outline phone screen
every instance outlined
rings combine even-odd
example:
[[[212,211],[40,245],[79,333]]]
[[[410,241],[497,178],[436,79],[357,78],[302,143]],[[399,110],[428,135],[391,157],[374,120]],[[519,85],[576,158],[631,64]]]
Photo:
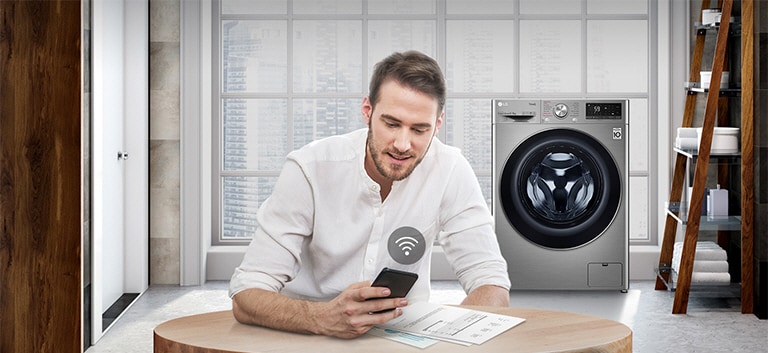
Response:
[[[402,271],[388,268],[384,268],[379,274],[373,282],[371,286],[374,287],[386,287],[390,289],[391,293],[387,298],[396,298],[405,297],[417,280],[418,278],[418,274],[410,272]]]

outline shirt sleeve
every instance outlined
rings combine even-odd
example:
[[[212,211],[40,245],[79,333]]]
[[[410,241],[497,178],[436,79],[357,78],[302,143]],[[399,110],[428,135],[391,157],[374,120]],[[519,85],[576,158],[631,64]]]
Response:
[[[285,164],[271,195],[261,206],[256,214],[259,225],[239,267],[236,268],[230,282],[230,298],[244,289],[255,288],[278,292],[295,277],[301,265],[301,253],[304,242],[311,236],[314,208],[311,186],[298,163],[290,158]]]
[[[449,175],[450,179],[441,204],[441,214],[442,230],[439,241],[443,248],[448,261],[452,266],[462,287],[468,293],[483,285],[494,285],[507,289],[511,288],[507,270],[507,263],[501,254],[496,236],[493,227],[493,219],[483,196],[477,179],[468,162],[462,157],[457,160],[455,166]]]

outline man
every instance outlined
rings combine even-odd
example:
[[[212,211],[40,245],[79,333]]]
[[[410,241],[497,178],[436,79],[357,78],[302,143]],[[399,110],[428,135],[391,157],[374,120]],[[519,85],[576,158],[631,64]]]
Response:
[[[230,286],[234,315],[239,322],[284,330],[348,338],[360,336],[376,325],[382,324],[402,314],[402,308],[410,302],[429,300],[431,245],[437,238],[467,294],[463,304],[509,306],[509,281],[492,226],[492,219],[471,167],[457,149],[445,145],[435,137],[444,119],[445,85],[440,68],[434,60],[418,52],[394,53],[377,65],[371,80],[369,96],[363,99],[361,113],[369,128],[313,142],[289,155],[271,196],[259,209],[257,216],[260,226],[240,266],[235,271]],[[370,286],[370,281],[384,267],[419,273],[419,279],[406,298],[387,298],[390,289]]]

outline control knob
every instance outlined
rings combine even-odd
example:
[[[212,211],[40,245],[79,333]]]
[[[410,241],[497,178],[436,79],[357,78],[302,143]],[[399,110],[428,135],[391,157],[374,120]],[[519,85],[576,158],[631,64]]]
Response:
[[[554,114],[557,118],[561,119],[565,118],[568,114],[568,107],[567,105],[562,103],[557,103],[553,109]]]

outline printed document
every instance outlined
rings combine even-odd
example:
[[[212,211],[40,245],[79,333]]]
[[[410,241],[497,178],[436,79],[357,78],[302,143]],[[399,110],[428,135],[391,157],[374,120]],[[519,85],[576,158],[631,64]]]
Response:
[[[385,329],[375,326],[366,333],[368,334],[384,338],[419,348],[423,349],[433,345],[439,342],[438,340],[422,336],[418,336],[410,333],[389,329]]]
[[[481,344],[494,337],[525,321],[525,319],[463,308],[425,302],[418,302],[403,308],[403,315],[390,321],[377,327],[384,330],[391,330],[409,333],[414,335],[461,344]]]

